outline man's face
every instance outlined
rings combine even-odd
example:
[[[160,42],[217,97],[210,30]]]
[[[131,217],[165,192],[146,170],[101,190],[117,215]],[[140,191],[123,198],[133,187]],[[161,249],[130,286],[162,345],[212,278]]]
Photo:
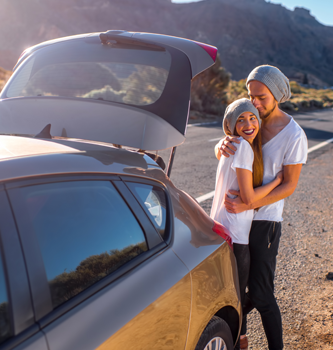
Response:
[[[248,94],[253,105],[258,109],[259,113],[261,119],[265,119],[277,108],[278,104],[274,97],[270,91],[267,86],[260,82],[253,80],[255,81],[250,81],[248,85],[247,84],[248,90]]]

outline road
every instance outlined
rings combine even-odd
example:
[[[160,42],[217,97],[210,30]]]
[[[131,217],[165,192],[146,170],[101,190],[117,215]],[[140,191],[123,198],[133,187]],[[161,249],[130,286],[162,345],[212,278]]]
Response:
[[[289,350],[318,349],[328,350],[333,348],[333,298],[333,281],[326,278],[329,272],[333,273],[333,261],[332,257],[333,241],[333,142],[316,149],[325,141],[333,139],[333,109],[294,115],[295,120],[301,125],[307,135],[309,146],[308,163],[303,167],[296,192],[286,199],[282,227],[282,235],[280,243],[275,282],[275,294],[281,310],[285,348]],[[177,186],[197,198],[214,190],[215,174],[218,162],[214,156],[213,149],[217,139],[223,136],[221,123],[188,127],[187,140],[177,150],[171,178]],[[267,345],[259,314],[254,310],[248,317],[249,350],[267,350]],[[211,198],[199,203],[209,213],[212,202]]]

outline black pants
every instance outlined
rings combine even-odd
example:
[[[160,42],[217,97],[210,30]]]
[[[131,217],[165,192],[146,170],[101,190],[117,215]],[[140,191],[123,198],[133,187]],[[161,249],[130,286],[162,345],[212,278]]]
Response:
[[[245,297],[246,287],[248,283],[248,280],[250,268],[250,254],[249,245],[240,244],[234,243],[233,246],[234,253],[237,263],[239,282],[241,298],[241,302],[244,307]],[[246,320],[241,330],[241,334],[246,334]],[[239,348],[239,340],[235,347],[236,350],[240,349]]]
[[[248,287],[249,291],[245,299],[243,310],[245,314],[249,312],[255,307],[260,313],[268,344],[270,350],[283,350],[282,327],[281,314],[274,295],[274,277],[276,265],[276,261],[281,233],[281,223],[269,221],[253,221],[250,233],[249,240],[250,256],[251,260]]]

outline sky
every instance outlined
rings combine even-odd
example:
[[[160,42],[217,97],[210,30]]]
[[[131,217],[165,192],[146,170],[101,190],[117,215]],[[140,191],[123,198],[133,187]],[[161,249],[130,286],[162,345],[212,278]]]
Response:
[[[292,11],[296,7],[303,7],[309,9],[311,14],[321,23],[327,25],[333,26],[333,0],[270,0],[269,2],[278,4],[282,5]],[[202,0],[172,0],[172,2],[177,3],[184,3],[189,2],[200,1]]]

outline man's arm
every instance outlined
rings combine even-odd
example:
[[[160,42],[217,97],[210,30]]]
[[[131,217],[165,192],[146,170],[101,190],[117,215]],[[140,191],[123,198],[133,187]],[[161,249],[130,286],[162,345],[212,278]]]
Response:
[[[229,198],[226,194],[225,201],[225,206],[228,212],[233,213],[239,213],[248,210],[258,208],[274,203],[291,195],[295,191],[302,168],[302,164],[298,164],[294,165],[288,165],[283,168],[284,179],[281,185],[277,187],[265,197],[251,204],[247,205],[243,203],[240,197],[233,199]],[[239,196],[239,192],[234,191],[230,191],[230,193],[235,194]]]
[[[238,143],[239,145],[240,141],[237,136],[226,136],[225,138],[220,140],[215,146],[214,150],[216,158],[220,161],[221,156],[229,157],[229,155],[234,155],[237,150],[237,148],[231,143],[233,142]]]

